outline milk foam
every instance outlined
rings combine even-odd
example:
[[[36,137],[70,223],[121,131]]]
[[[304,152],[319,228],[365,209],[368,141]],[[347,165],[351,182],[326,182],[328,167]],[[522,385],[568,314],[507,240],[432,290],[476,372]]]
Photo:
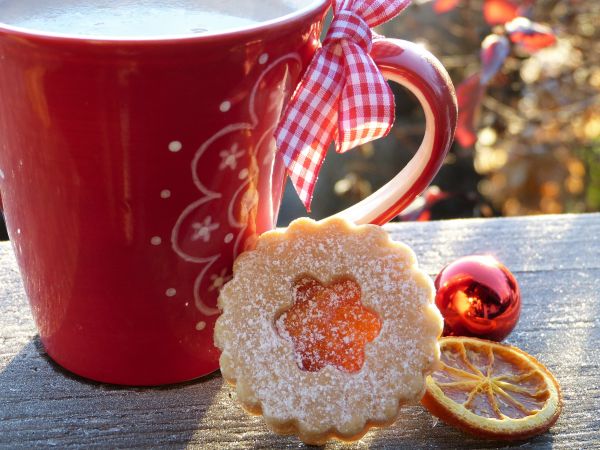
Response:
[[[120,37],[146,37],[197,34],[245,27],[288,14],[297,9],[300,1],[294,0],[103,0],[0,0],[0,22],[38,31],[74,35]]]

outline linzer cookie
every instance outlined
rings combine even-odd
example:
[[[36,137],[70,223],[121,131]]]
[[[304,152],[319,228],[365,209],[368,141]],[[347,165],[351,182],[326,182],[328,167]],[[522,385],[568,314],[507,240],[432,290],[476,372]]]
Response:
[[[305,443],[320,444],[331,438],[346,440],[359,439],[370,427],[388,424],[395,419],[402,404],[417,402],[423,395],[426,377],[436,367],[439,360],[438,338],[442,330],[441,316],[433,303],[434,292],[431,281],[417,266],[414,254],[406,245],[391,241],[382,228],[373,225],[355,226],[335,217],[321,222],[304,219],[295,220],[285,231],[268,232],[259,238],[256,249],[240,256],[234,264],[234,278],[220,291],[219,304],[222,314],[216,323],[215,342],[222,351],[220,362],[223,377],[236,385],[238,399],[247,410],[263,415],[268,426],[278,433],[296,433]]]

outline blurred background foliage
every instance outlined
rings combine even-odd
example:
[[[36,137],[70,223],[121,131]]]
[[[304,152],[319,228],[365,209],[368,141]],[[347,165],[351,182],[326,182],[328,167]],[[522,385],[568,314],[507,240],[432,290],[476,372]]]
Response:
[[[534,52],[513,43],[501,68],[488,85],[475,119],[475,143],[465,147],[456,142],[429,190],[398,220],[429,220],[468,217],[507,216],[550,213],[575,213],[600,211],[600,21],[600,1],[593,0],[414,0],[412,5],[397,18],[377,29],[384,35],[418,42],[439,58],[447,69],[456,87],[481,69],[480,52],[483,39],[491,33],[503,34],[502,26],[489,24],[484,17],[485,3],[511,3],[525,10],[531,20],[546,26],[556,37],[555,43]],[[404,89],[393,85],[396,96],[396,124],[388,137],[341,155],[330,150],[318,183],[311,217],[320,218],[338,211],[365,197],[391,179],[412,156],[420,143],[424,129],[424,118],[416,99]],[[289,184],[280,217],[280,226],[305,213]],[[437,1],[453,5],[443,13],[435,11]]]

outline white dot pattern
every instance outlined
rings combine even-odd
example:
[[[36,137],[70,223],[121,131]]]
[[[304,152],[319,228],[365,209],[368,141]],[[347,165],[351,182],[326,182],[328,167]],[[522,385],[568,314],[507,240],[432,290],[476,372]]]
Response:
[[[230,110],[231,106],[231,102],[229,101],[224,101],[220,104],[219,108],[221,112],[226,112]]]
[[[169,145],[168,147],[171,152],[179,152],[182,148],[183,147],[181,142],[179,141],[172,141]]]

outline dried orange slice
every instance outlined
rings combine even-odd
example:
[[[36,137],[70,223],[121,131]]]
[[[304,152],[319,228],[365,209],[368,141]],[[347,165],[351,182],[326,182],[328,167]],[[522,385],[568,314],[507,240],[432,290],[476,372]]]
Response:
[[[522,439],[545,432],[555,423],[560,413],[562,402],[559,384],[549,370],[532,356],[515,347],[481,339],[462,337],[447,337],[440,340],[441,352],[441,367],[426,379],[426,392],[421,402],[431,413],[447,423],[482,437],[506,440]]]

